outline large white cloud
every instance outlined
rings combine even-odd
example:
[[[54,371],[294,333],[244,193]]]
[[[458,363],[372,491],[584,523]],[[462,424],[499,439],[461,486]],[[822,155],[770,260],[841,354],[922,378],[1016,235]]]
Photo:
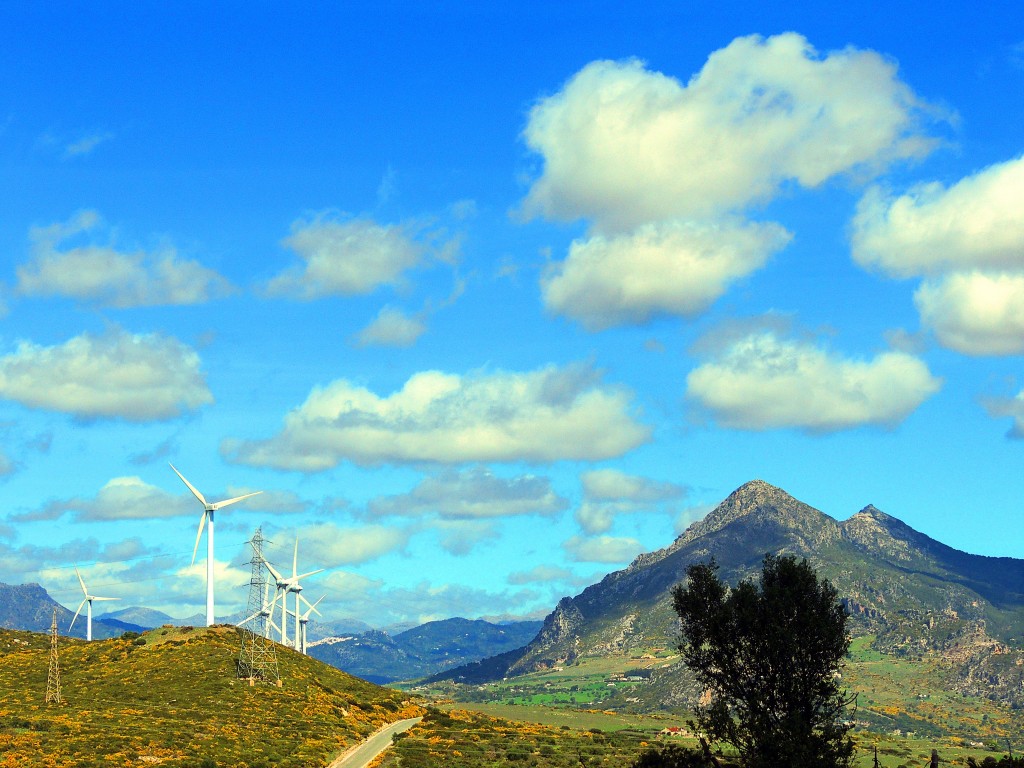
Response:
[[[378,498],[370,502],[367,510],[374,516],[396,515],[418,517],[434,513],[448,520],[469,520],[532,514],[555,514],[565,509],[569,502],[553,492],[549,478],[531,475],[508,478],[497,477],[487,468],[477,467],[466,471],[448,470],[437,476],[426,478],[408,494]]]
[[[940,345],[969,355],[1003,355],[1024,352],[1024,206],[1024,156],[986,168],[948,187],[934,182],[916,186],[898,197],[875,187],[861,201],[853,223],[852,250],[856,262],[898,278],[926,276],[914,297],[923,325],[933,332]]]
[[[937,182],[922,184],[895,198],[878,188],[871,189],[860,202],[853,226],[852,244],[854,260],[866,267],[874,267],[896,277],[939,274],[944,272],[975,269],[1024,270],[1024,167],[1024,157],[993,165],[946,188]]]
[[[327,470],[344,460],[366,465],[394,462],[554,461],[564,459],[598,459],[616,457],[648,440],[650,429],[636,421],[629,391],[602,384],[594,370],[579,365],[562,368],[550,366],[531,372],[479,372],[463,376],[431,370],[413,375],[399,391],[383,397],[343,379],[313,390],[305,402],[286,416],[283,431],[268,440],[225,440],[221,452],[232,460],[255,465],[307,471]]]
[[[1024,273],[982,273],[977,271],[951,274],[939,279],[925,281],[915,293],[914,300],[924,326],[928,327],[943,346],[968,355],[1012,355],[1024,353]]]
[[[654,220],[713,217],[771,197],[789,180],[814,188],[838,173],[878,166],[893,159],[922,156],[934,145],[917,130],[923,104],[898,77],[896,64],[873,52],[849,48],[821,57],[802,35],[787,33],[765,39],[759,36],[741,37],[711,55],[702,70],[685,85],[670,76],[647,70],[639,61],[596,61],[583,68],[557,93],[542,100],[532,108],[524,135],[529,146],[544,157],[544,168],[524,202],[525,213],[561,219],[589,218],[602,230],[627,230]]]
[[[794,428],[815,432],[829,432],[869,425],[894,426],[903,420],[927,398],[939,390],[941,383],[918,358],[899,352],[885,352],[868,361],[843,359],[809,343],[784,340],[769,332],[758,332],[733,342],[718,358],[697,367],[687,376],[687,395],[690,400],[710,412],[721,426],[750,430]]]
[[[102,335],[83,334],[57,346],[45,347],[26,342],[21,342],[13,353],[0,357],[0,397],[18,402],[28,407],[57,411],[83,418],[118,418],[130,421],[145,421],[169,419],[213,402],[195,351],[173,338],[155,334],[132,335],[121,330],[111,330]]]
[[[625,323],[643,323],[658,313],[691,316],[702,313],[738,279],[746,276],[762,266],[770,256],[788,243],[791,235],[778,225],[726,221],[710,224],[681,221],[647,223],[631,233],[606,236],[599,235],[573,241],[565,262],[555,265],[542,280],[543,299],[548,310],[577,319],[588,329],[597,330]]]
[[[310,220],[301,220],[293,223],[292,234],[282,242],[300,257],[302,263],[273,278],[267,285],[267,293],[276,296],[285,296],[307,300],[336,295],[354,295],[370,293],[381,286],[399,284],[405,272],[419,265],[427,254],[427,248],[416,240],[409,229],[400,225],[383,225],[367,219],[339,219],[325,214]]]
[[[65,223],[33,229],[30,236],[33,243],[31,260],[17,268],[17,292],[26,296],[61,296],[117,308],[162,305],[183,305],[201,303],[228,293],[232,288],[224,277],[193,260],[179,259],[174,248],[166,247],[155,253],[121,251],[109,245],[84,244],[66,248],[66,241],[96,229],[101,222],[94,211],[83,211]]]

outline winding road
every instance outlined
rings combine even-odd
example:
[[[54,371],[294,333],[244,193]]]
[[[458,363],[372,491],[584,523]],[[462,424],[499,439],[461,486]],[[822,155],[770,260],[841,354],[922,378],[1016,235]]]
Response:
[[[394,734],[404,732],[421,721],[422,717],[417,717],[394,722],[380,729],[358,745],[345,752],[329,764],[328,768],[364,768],[378,755],[390,746]]]

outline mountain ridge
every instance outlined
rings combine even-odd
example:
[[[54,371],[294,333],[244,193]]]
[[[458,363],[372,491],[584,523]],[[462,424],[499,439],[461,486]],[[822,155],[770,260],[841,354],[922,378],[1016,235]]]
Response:
[[[765,553],[805,557],[820,574],[834,583],[850,612],[853,635],[868,638],[877,651],[907,658],[930,654],[948,661],[950,686],[971,694],[1001,696],[1024,707],[1024,560],[970,555],[938,542],[870,504],[841,523],[762,480],[754,480],[737,488],[702,520],[695,522],[666,547],[637,557],[626,568],[610,573],[575,596],[561,598],[534,639],[521,649],[431,678],[481,682],[569,665],[589,656],[631,656],[650,648],[675,646],[677,633],[670,589],[685,580],[687,566],[714,558],[724,579],[731,584],[758,574]]]

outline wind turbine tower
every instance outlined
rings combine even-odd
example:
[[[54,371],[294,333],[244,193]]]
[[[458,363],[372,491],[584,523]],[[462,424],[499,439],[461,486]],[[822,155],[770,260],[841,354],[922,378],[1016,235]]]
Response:
[[[322,616],[316,607],[325,597],[322,596],[311,604],[306,612],[300,616],[299,620],[301,627],[300,645],[298,651],[304,655],[308,655],[307,644],[307,625],[310,618],[310,614],[314,612]]]
[[[194,563],[204,526],[208,523],[207,542],[207,576],[206,581],[207,591],[206,614],[206,625],[211,626],[215,623],[214,614],[214,521],[216,510],[262,492],[258,491],[214,503],[207,502],[204,496],[171,464],[171,468],[199,501],[203,506],[204,510],[199,525],[193,553],[192,564]]]
[[[293,560],[292,576],[286,578],[275,569],[270,563],[266,562],[267,567],[276,580],[276,585],[282,596],[281,641],[283,645],[288,645],[286,628],[289,612],[295,616],[294,639],[294,648],[299,651],[301,644],[301,626],[300,618],[302,614],[301,603],[312,606],[301,594],[303,588],[300,583],[301,579],[314,575],[323,571],[323,567],[303,574],[297,574],[297,555],[298,539],[296,539]],[[287,608],[288,594],[294,592],[296,596],[294,612]]]
[[[90,595],[82,578],[76,566],[75,571],[84,594],[84,600],[80,603],[69,627],[69,631],[73,626],[83,607],[87,605],[87,641],[92,641],[92,605],[93,601],[107,601],[121,599],[112,597],[102,597]]]

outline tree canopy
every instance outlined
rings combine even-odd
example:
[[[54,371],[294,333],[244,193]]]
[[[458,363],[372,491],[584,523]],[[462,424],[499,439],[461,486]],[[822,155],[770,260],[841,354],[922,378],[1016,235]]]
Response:
[[[674,606],[681,621],[681,655],[707,693],[694,725],[711,740],[734,745],[747,768],[830,768],[849,765],[853,750],[845,717],[852,699],[841,687],[840,671],[850,642],[846,629],[847,613],[830,581],[819,578],[808,562],[794,557],[766,555],[760,580],[744,580],[731,590],[719,577],[716,561],[687,568],[688,582],[673,590]]]

